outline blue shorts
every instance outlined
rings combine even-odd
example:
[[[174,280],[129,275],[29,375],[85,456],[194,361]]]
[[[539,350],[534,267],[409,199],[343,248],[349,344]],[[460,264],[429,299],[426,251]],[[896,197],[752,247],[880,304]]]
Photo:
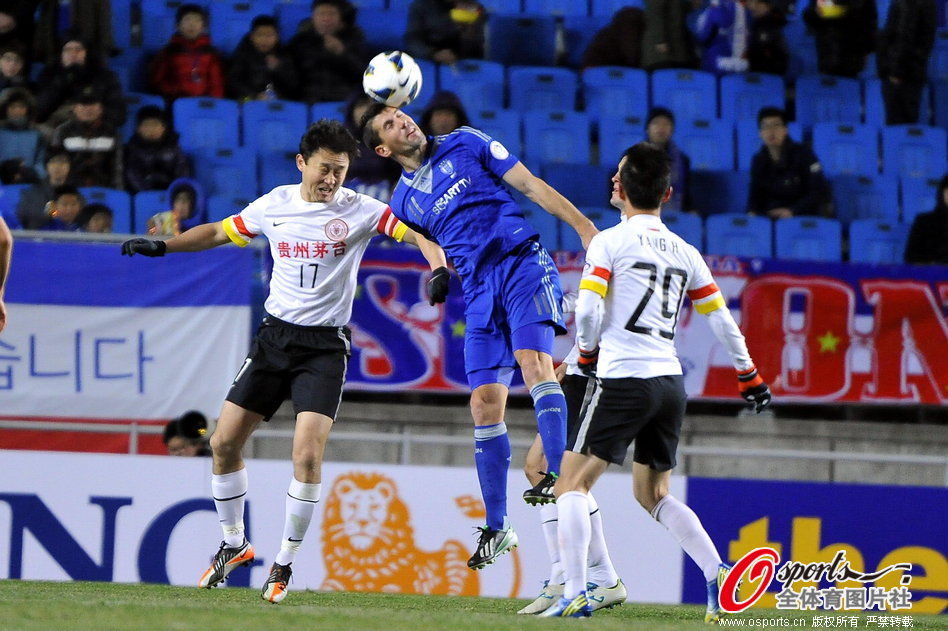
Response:
[[[514,350],[528,349],[552,354],[553,337],[566,332],[561,306],[563,297],[557,270],[550,256],[537,241],[527,241],[484,274],[466,295],[465,367],[471,389],[490,383],[509,385],[513,369],[516,365]]]

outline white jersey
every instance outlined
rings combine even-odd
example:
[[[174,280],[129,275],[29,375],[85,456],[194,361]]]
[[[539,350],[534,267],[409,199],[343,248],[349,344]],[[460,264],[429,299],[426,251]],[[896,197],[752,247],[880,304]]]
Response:
[[[268,239],[274,266],[265,308],[268,313],[284,321],[303,326],[343,326],[350,320],[357,281],[358,267],[370,240],[378,234],[386,234],[400,241],[408,227],[398,220],[387,205],[372,198],[345,188],[340,188],[330,203],[306,202],[302,197],[299,184],[278,187],[254,201],[240,212],[223,220],[224,231],[235,244],[246,246],[252,238],[262,234]]]
[[[580,287],[580,302],[577,307],[578,345],[589,351],[598,344],[600,348],[597,376],[607,378],[635,377],[640,378],[683,374],[674,344],[675,330],[686,293],[699,313],[706,314],[725,305],[709,269],[698,251],[666,227],[656,215],[634,215],[626,221],[597,234],[590,243]],[[601,326],[591,331],[588,323],[599,318],[580,316],[584,305],[584,290],[589,290],[604,298]]]

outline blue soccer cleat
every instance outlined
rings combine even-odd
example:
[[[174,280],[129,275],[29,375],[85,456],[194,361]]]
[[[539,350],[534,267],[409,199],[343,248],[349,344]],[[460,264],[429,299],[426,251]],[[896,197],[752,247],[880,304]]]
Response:
[[[581,591],[577,596],[572,599],[562,597],[554,604],[543,612],[539,614],[539,617],[564,617],[587,618],[591,616],[592,610],[585,591]]]
[[[731,614],[722,610],[720,606],[719,597],[720,589],[726,577],[732,568],[732,566],[722,563],[718,567],[717,577],[707,583],[707,592],[708,594],[707,607],[705,618],[706,623],[714,624],[718,623],[721,617]]]

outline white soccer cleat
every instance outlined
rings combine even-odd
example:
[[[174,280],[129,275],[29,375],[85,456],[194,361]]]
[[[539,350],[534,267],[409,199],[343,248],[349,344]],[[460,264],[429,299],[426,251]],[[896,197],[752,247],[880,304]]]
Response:
[[[611,608],[622,604],[627,598],[627,591],[625,586],[620,578],[613,587],[605,587],[592,583],[587,583],[587,597],[590,606],[593,611],[601,609]]]
[[[544,584],[539,596],[532,602],[518,611],[517,614],[526,614],[533,615],[541,613],[554,604],[562,596],[564,589],[564,584],[555,584],[551,585],[547,579]]]

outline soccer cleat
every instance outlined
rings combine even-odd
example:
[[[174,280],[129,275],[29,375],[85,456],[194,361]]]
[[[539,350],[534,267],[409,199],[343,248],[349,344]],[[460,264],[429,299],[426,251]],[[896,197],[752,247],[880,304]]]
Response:
[[[533,506],[542,504],[555,503],[555,498],[553,492],[553,487],[558,477],[557,473],[547,472],[541,480],[533,487],[527,490],[523,494],[523,498],[526,503]]]
[[[719,599],[719,594],[720,588],[724,581],[732,566],[722,563],[718,567],[717,577],[707,583],[707,591],[708,595],[707,608],[704,622],[712,624],[718,623],[721,617],[729,614],[721,609]],[[741,586],[739,582],[738,588]]]
[[[277,563],[273,563],[269,576],[261,592],[261,597],[271,603],[278,603],[286,597],[288,583],[292,574],[291,564],[281,565]]]
[[[620,578],[613,587],[605,587],[592,583],[587,583],[587,598],[592,611],[614,607],[622,604],[627,598],[627,591],[625,586]]]
[[[494,562],[498,557],[518,546],[518,538],[514,530],[509,525],[506,516],[502,529],[498,530],[491,529],[487,526],[477,527],[480,532],[477,548],[472,556],[468,561],[468,567],[474,570],[479,570]]]
[[[549,580],[546,580],[538,597],[532,602],[517,612],[519,614],[539,614],[546,610],[556,602],[563,595],[564,585],[560,584],[556,584],[550,585]]]
[[[199,580],[199,588],[211,588],[224,581],[231,572],[238,567],[248,565],[254,560],[254,550],[251,544],[245,539],[243,545],[236,547],[227,547],[226,542],[222,542],[219,550],[215,555],[212,563]]]
[[[571,599],[564,597],[560,597],[558,601],[543,612],[539,614],[539,617],[575,617],[579,618],[591,616],[592,611],[585,591],[581,591],[575,598]]]

